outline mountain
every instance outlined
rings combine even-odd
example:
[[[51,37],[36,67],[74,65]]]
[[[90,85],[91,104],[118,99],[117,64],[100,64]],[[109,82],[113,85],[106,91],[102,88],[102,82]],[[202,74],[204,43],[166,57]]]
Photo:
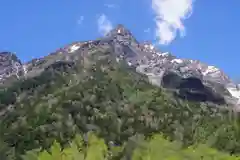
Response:
[[[162,52],[151,44],[146,42],[141,43],[136,40],[130,31],[120,24],[118,25],[105,36],[98,39],[90,41],[76,42],[59,49],[48,56],[33,60],[25,64],[22,64],[13,53],[7,52],[0,53],[2,58],[1,62],[3,70],[0,74],[1,79],[1,83],[11,82],[9,78],[19,79],[19,77],[32,77],[41,73],[48,66],[60,60],[67,61],[74,61],[81,58],[95,47],[103,48],[108,48],[116,58],[118,60],[124,60],[139,73],[147,75],[150,83],[174,91],[174,94],[179,97],[190,100],[204,102],[212,102],[218,104],[227,104],[231,106],[237,106],[240,102],[240,89],[223,71],[216,67],[205,64],[197,60],[184,59],[180,59],[173,55],[167,52]]]
[[[21,155],[29,154],[31,160],[35,160],[37,155],[50,159],[62,152],[81,156],[100,156],[101,147],[110,154],[106,159],[130,159],[134,154],[134,150],[140,146],[136,156],[142,153],[143,145],[154,149],[159,158],[158,150],[165,147],[166,156],[171,156],[175,153],[174,158],[192,154],[193,159],[209,154],[216,153],[216,157],[222,156],[222,151],[232,155],[240,153],[240,143],[239,130],[240,124],[238,111],[233,113],[232,109],[237,101],[229,91],[232,84],[238,94],[238,90],[227,76],[221,71],[208,66],[198,61],[183,59],[178,59],[170,53],[164,53],[147,42],[138,42],[131,33],[123,25],[119,25],[105,36],[95,40],[72,43],[51,53],[47,56],[35,59],[25,63],[21,63],[14,53],[8,52],[1,53],[1,65],[2,69],[0,91],[0,160],[24,159]],[[102,140],[93,137],[89,139],[87,136],[92,132]],[[194,155],[196,144],[204,144],[208,147],[200,146]],[[162,136],[154,138],[149,142],[151,135],[159,134]],[[210,150],[212,148],[218,150],[218,152]],[[72,139],[79,134],[76,140]],[[53,156],[48,157],[51,151]],[[78,145],[72,144],[78,141]],[[189,150],[186,154],[186,146]],[[164,141],[165,137],[169,141]]]

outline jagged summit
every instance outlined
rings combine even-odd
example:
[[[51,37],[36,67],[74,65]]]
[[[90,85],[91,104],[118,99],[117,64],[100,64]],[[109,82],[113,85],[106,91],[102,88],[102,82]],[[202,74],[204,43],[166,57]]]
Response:
[[[106,33],[106,37],[110,37],[114,39],[121,40],[128,40],[131,44],[131,42],[137,44],[139,43],[137,41],[131,32],[123,25],[121,24],[117,24],[119,25],[115,25],[117,26],[111,30],[107,35]]]
[[[106,34],[106,36],[111,36],[114,35],[112,36],[119,35],[131,35],[132,36],[131,32],[123,25],[122,24],[118,24],[117,26],[116,24],[116,27],[112,29],[109,33]]]
[[[16,54],[12,52],[8,51],[2,51],[4,52],[0,52],[1,59],[4,58],[13,59],[11,60],[17,61],[21,63]]]

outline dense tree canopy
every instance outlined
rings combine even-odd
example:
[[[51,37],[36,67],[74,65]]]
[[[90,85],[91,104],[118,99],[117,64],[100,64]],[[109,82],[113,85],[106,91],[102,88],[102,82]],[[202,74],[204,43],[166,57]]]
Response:
[[[226,152],[226,158],[231,154],[240,154],[239,116],[229,111],[205,104],[189,102],[174,98],[171,94],[160,88],[155,87],[149,84],[144,76],[139,75],[123,63],[117,64],[107,54],[99,53],[103,58],[90,57],[83,63],[80,61],[76,63],[59,62],[49,67],[38,76],[31,78],[18,81],[9,87],[1,90],[0,95],[0,159],[18,159],[28,151],[41,148],[40,160],[44,156],[48,157],[52,156],[42,150],[50,150],[52,143],[58,150],[56,154],[63,154],[59,152],[72,152],[80,157],[87,156],[89,160],[94,156],[104,159],[103,155],[108,156],[108,151],[112,145],[118,146],[118,153],[115,157],[116,160],[128,155],[134,159],[145,159],[139,157],[151,157],[154,159],[159,156],[174,156],[175,160],[188,156],[192,159],[208,152],[225,156],[222,152]],[[60,151],[59,148],[68,146],[76,134],[84,135],[91,131],[102,140],[98,140],[103,150],[95,152],[96,146],[90,147],[85,143],[85,149],[81,150],[77,149],[70,145],[71,149],[67,148]],[[147,141],[142,149],[139,143],[134,143],[130,140],[135,138],[142,137],[142,141]],[[198,147],[199,155],[192,153],[196,144],[206,144]],[[161,137],[157,136],[151,140],[148,138],[157,133],[162,133]],[[147,147],[153,147],[153,154],[143,149]],[[175,144],[172,144],[172,140],[181,145],[181,149],[175,148]],[[156,151],[157,148],[162,149],[162,153]],[[192,145],[194,148],[187,148]],[[164,137],[169,139],[164,141]],[[211,150],[209,147],[216,148]],[[167,149],[170,144],[170,150]],[[54,148],[51,152],[55,152]]]

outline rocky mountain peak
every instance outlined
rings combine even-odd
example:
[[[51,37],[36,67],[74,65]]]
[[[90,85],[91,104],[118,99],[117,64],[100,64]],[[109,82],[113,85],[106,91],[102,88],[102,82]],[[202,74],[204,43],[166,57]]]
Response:
[[[138,43],[134,36],[133,35],[124,25],[120,24],[119,24],[107,34],[106,37],[110,37],[116,41],[114,42],[118,42],[126,44],[137,45]]]
[[[175,74],[175,78],[178,77],[187,81],[188,78],[190,78],[191,82],[188,83],[197,83],[197,81],[192,81],[191,77],[193,77],[199,80],[205,87],[199,90],[198,97],[200,96],[212,97],[208,94],[204,95],[199,94],[200,93],[206,92],[210,93],[209,90],[212,90],[213,95],[217,98],[218,93],[226,95],[231,95],[239,100],[239,96],[235,95],[240,95],[240,91],[236,90],[236,87],[228,87],[232,82],[230,78],[220,69],[214,66],[206,64],[197,60],[193,60],[181,58],[177,58],[177,57],[168,52],[161,52],[158,47],[154,46],[152,43],[148,42],[139,43],[134,37],[130,31],[120,24],[115,27],[107,36],[113,38],[115,43],[113,44],[115,53],[122,56],[127,61],[130,66],[135,66],[137,71],[148,76],[150,81],[159,86],[163,84],[162,81],[164,76]],[[174,81],[174,77],[172,80]]]
[[[6,79],[14,75],[16,77],[18,77],[23,74],[23,67],[21,62],[18,58],[15,53],[9,52],[0,52],[0,79],[2,82]]]
[[[149,78],[149,82],[155,85],[167,88],[173,88],[186,97],[193,97],[202,101],[215,101],[222,102],[225,96],[237,98],[234,100],[230,99],[230,103],[232,104],[236,103],[236,99],[240,101],[240,90],[222,70],[214,66],[203,63],[198,60],[194,60],[179,58],[168,52],[163,52],[157,47],[150,42],[146,42],[139,43],[128,29],[120,23],[105,36],[100,38],[101,39],[79,42],[75,42],[57,50],[49,55],[26,64],[22,65],[20,61],[16,56],[10,52],[4,52],[0,53],[0,82],[13,74],[17,78],[22,72],[27,74],[26,76],[34,75],[38,72],[41,72],[50,65],[60,60],[67,60],[69,61],[84,58],[81,56],[85,56],[97,48],[102,49],[106,48],[110,49],[111,53],[115,55],[117,59],[125,60],[130,67],[135,67],[136,71],[147,76]],[[183,85],[186,88],[182,88]]]
[[[109,32],[106,36],[109,36],[122,35],[120,34],[125,35],[131,35],[132,36],[131,32],[126,28],[125,27],[124,25],[120,24],[119,24]]]
[[[21,62],[18,58],[15,53],[7,51],[3,51],[5,52],[0,52],[0,62],[9,61],[13,61],[21,63]]]

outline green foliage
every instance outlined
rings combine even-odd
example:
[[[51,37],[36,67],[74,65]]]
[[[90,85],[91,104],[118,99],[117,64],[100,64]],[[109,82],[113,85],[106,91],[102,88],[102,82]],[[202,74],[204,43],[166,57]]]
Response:
[[[123,154],[129,158],[132,152],[138,144],[138,140],[128,141],[137,135],[143,135],[147,137],[160,132],[171,140],[175,140],[185,147],[197,144],[205,144],[219,150],[234,154],[240,154],[239,120],[237,119],[238,115],[230,117],[229,111],[223,110],[219,108],[210,106],[206,104],[192,103],[175,99],[169,94],[162,89],[153,86],[148,83],[145,77],[138,74],[123,63],[117,64],[112,60],[113,58],[107,54],[102,53],[96,56],[97,51],[93,51],[93,57],[87,57],[73,64],[60,62],[50,66],[43,72],[39,76],[20,81],[0,91],[0,105],[2,109],[0,111],[0,142],[4,142],[4,147],[0,148],[1,156],[9,157],[10,154],[19,159],[20,155],[30,150],[39,148],[49,150],[52,144],[56,141],[62,146],[68,145],[76,134],[84,134],[90,131],[94,131],[98,137],[103,138],[110,149],[111,155],[117,159]],[[103,141],[98,141],[97,145],[93,140],[94,145],[87,146],[87,151],[100,153],[95,155],[88,154],[90,159],[96,158],[101,159],[105,158],[106,150]],[[112,143],[118,147],[110,148]],[[44,157],[51,153],[44,152]]]
[[[222,153],[214,149],[210,148],[205,145],[192,146],[187,148],[183,148],[180,143],[176,142],[171,142],[163,137],[162,135],[156,134],[150,138],[143,141],[135,147],[134,151],[129,155],[131,160],[160,160],[158,159],[167,160],[196,160],[200,159],[205,160],[215,159],[220,160],[239,160],[240,158],[235,156],[231,156],[226,153]],[[112,150],[108,149],[103,139],[99,139],[93,134],[89,134],[85,144],[82,138],[78,135],[67,147],[61,148],[59,143],[55,141],[51,147],[49,151],[44,150],[40,152],[32,151],[28,152],[26,155],[22,156],[23,160],[113,160],[117,158],[112,156]],[[126,159],[126,153],[122,152],[123,154],[116,159]]]
[[[67,147],[63,148],[61,148],[60,144],[57,142],[55,140],[49,151],[45,150],[44,150],[40,152],[31,151],[26,153],[23,157],[22,155],[23,160],[104,160],[107,158],[108,150],[104,140],[98,138],[94,135],[92,134],[88,134],[87,140],[85,145],[81,136],[76,136],[74,140]]]
[[[135,160],[143,160],[148,159],[155,160],[159,160],[160,157],[163,160],[180,160],[184,159],[189,160],[195,160],[199,159],[206,160],[210,159],[225,160],[236,160],[240,158],[238,157],[232,156],[228,155],[230,154],[222,153],[214,149],[210,148],[205,145],[201,145],[193,146],[186,148],[182,148],[181,143],[177,142],[169,142],[168,140],[164,139],[162,135],[154,135],[152,138],[140,146],[134,151],[132,159]]]

